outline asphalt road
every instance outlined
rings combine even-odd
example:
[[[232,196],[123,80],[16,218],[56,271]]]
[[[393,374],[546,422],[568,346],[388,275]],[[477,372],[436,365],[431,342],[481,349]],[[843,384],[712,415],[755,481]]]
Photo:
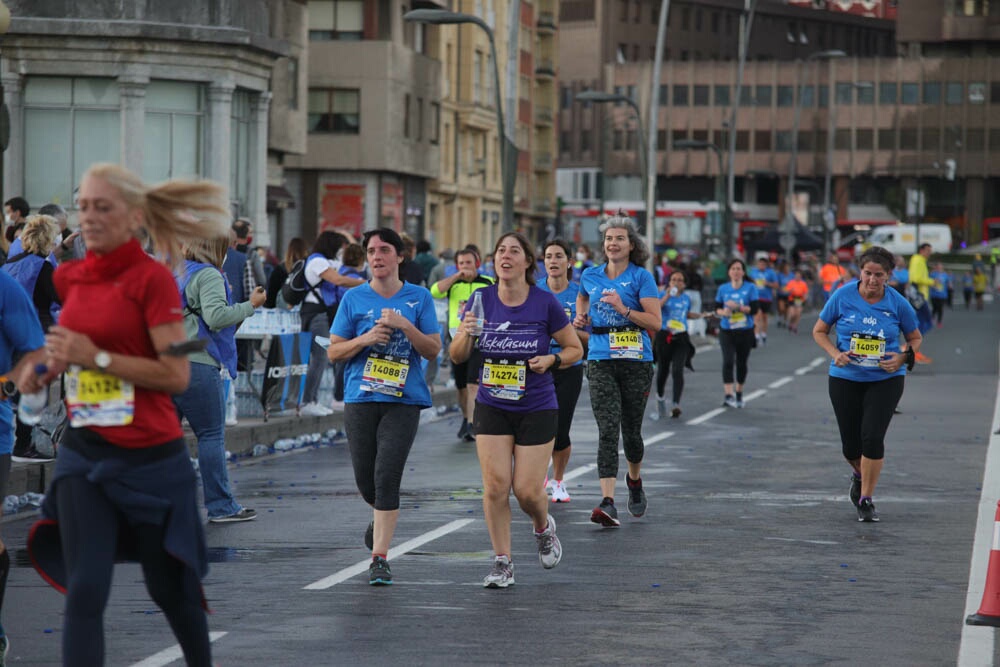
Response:
[[[390,559],[396,584],[370,588],[362,536],[371,515],[357,493],[345,442],[241,464],[231,471],[240,500],[261,512],[254,523],[206,527],[214,563],[204,586],[211,606],[215,661],[220,665],[655,665],[955,665],[960,646],[978,508],[997,391],[999,306],[991,303],[986,312],[946,311],[945,326],[929,335],[924,350],[935,359],[908,378],[904,397],[889,432],[885,469],[875,497],[882,522],[859,524],[847,498],[848,476],[827,394],[826,363],[809,335],[772,329],[769,343],[751,354],[746,410],[718,409],[722,398],[719,349],[701,349],[687,378],[681,419],[644,423],[647,449],[643,472],[650,510],[641,520],[628,516],[620,483],[621,529],[602,529],[587,520],[600,495],[596,475],[596,430],[585,391],[574,423],[569,504],[553,506],[564,551],[562,564],[548,572],[538,564],[527,518],[514,508],[515,587],[488,591],[480,586],[492,557],[482,515],[478,464],[473,446],[455,441],[455,414],[422,426],[403,483],[402,512]],[[23,549],[30,521],[5,522],[3,534],[15,557],[2,619],[13,644],[9,665],[58,665],[63,600],[30,569]],[[109,665],[180,665],[170,629],[145,592],[137,565],[119,565],[105,620]]]

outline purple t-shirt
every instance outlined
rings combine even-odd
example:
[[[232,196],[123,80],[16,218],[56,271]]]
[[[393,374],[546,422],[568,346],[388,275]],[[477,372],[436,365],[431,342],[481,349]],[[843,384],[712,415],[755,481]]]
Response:
[[[526,301],[517,307],[508,307],[499,300],[497,285],[481,289],[484,309],[484,328],[477,345],[483,359],[477,401],[493,407],[518,412],[529,412],[558,409],[551,372],[541,374],[531,371],[527,364],[527,359],[549,353],[549,344],[553,334],[570,324],[562,306],[552,294],[532,285]]]

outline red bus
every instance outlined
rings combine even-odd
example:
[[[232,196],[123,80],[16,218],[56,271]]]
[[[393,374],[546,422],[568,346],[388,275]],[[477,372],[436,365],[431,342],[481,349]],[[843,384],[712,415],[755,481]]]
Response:
[[[983,241],[987,242],[1000,237],[1000,217],[984,218],[982,225],[983,233]]]

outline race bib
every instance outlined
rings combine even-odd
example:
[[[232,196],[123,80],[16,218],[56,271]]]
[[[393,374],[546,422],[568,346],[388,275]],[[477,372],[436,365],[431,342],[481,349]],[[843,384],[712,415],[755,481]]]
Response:
[[[71,427],[94,426],[122,426],[132,424],[134,416],[135,389],[133,384],[115,376],[97,370],[84,370],[77,367],[66,371],[66,401]]]
[[[527,370],[525,360],[515,360],[484,358],[481,384],[489,393],[494,398],[514,401],[519,400],[524,396]]]
[[[667,323],[667,329],[673,332],[677,333],[686,331],[686,322],[679,320],[674,319],[670,319]]]
[[[745,313],[736,311],[732,313],[729,318],[730,328],[736,329],[745,327],[748,321]]]
[[[609,339],[610,355],[612,359],[641,359],[643,356],[643,348],[641,332],[637,330],[626,330],[624,331],[613,331],[609,333]]]
[[[755,285],[760,288],[764,288],[767,281],[763,278],[759,278],[754,281]]]
[[[851,334],[849,348],[849,354],[855,357],[859,358],[859,365],[867,367],[877,367],[879,361],[885,356],[885,339],[875,335],[855,332]]]
[[[366,391],[397,397],[402,397],[404,388],[409,370],[409,362],[407,358],[399,357],[371,352],[365,362],[360,389]]]

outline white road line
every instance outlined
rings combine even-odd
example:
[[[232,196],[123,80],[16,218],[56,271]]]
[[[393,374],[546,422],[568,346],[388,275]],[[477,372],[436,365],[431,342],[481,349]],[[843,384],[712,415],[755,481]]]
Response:
[[[698,425],[716,416],[725,412],[725,408],[720,407],[712,410],[686,422],[689,425]]]
[[[656,435],[647,438],[643,438],[644,444],[647,446],[654,443],[667,439],[671,437],[676,433],[673,432],[663,432]]]
[[[817,357],[811,362],[805,366],[800,368],[795,371],[795,375],[801,376],[806,374],[818,366],[819,366],[829,361],[827,357]]]
[[[587,465],[581,466],[565,474],[563,478],[563,482],[570,480],[583,475],[597,468],[597,464],[589,464]]]
[[[394,548],[390,549],[387,555],[388,560],[398,557],[422,545],[459,529],[474,521],[473,519],[459,519],[451,522],[408,541]],[[368,570],[371,560],[367,559],[363,561],[317,581],[305,586],[303,590],[324,590],[349,579]]]
[[[770,389],[776,389],[795,380],[790,376],[786,376],[775,381],[769,384],[768,387]]]
[[[987,493],[994,493],[1000,483],[1000,435],[994,433],[990,437],[984,469],[975,535],[970,566],[965,613],[961,619],[962,629],[957,666],[968,667],[993,664],[995,628],[987,626],[972,626],[964,624],[965,615],[977,613],[981,603],[994,535],[994,521],[998,499]],[[998,383],[994,415],[991,423],[996,424],[1000,415],[1000,381]]]
[[[696,353],[704,353],[716,348],[716,347],[717,346],[709,344],[711,345],[704,345],[697,348],[696,349]]]
[[[180,645],[174,645],[155,654],[141,661],[132,664],[130,667],[162,667],[183,658],[183,653]],[[210,642],[214,642],[229,633],[223,631],[209,633]]]
[[[748,402],[754,400],[767,394],[767,390],[763,389],[759,389],[749,394],[744,397],[744,402]]]

